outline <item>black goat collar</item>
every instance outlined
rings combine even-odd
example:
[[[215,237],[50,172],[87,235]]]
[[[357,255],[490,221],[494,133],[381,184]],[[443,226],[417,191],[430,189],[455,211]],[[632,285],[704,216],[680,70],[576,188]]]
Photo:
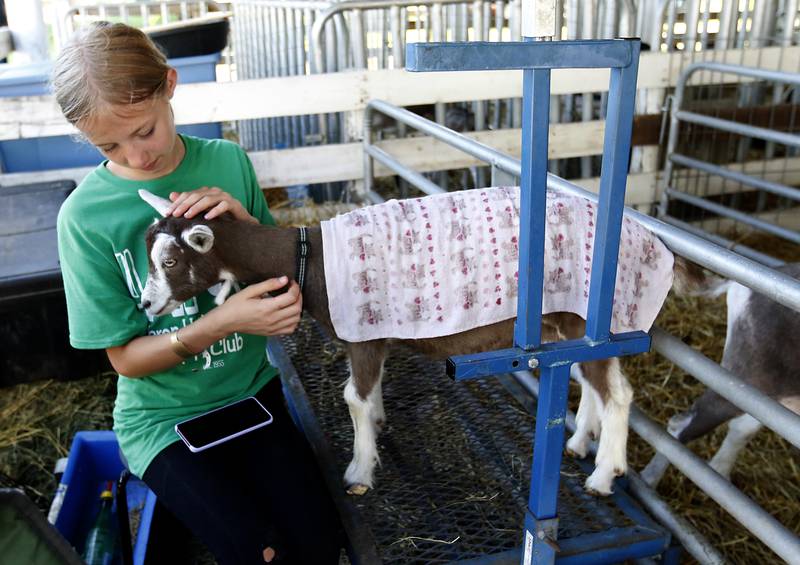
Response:
[[[310,242],[308,240],[307,227],[299,227],[298,242],[296,257],[296,271],[297,275],[296,279],[301,292],[303,291],[306,272],[306,262],[311,250]]]

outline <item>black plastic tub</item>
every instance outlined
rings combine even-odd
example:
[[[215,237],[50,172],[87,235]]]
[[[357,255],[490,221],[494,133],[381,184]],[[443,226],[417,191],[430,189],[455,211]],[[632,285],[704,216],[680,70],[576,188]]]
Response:
[[[56,219],[61,205],[76,184],[71,180],[43,183],[0,187],[0,343],[0,387],[43,379],[71,380],[95,374],[110,367],[103,351],[74,350],[69,344],[66,306],[57,250]]]
[[[147,32],[148,36],[158,45],[168,58],[177,58],[212,54],[222,51],[227,45],[229,30],[229,22],[226,16],[217,18],[206,18],[195,21],[189,20],[159,27]]]

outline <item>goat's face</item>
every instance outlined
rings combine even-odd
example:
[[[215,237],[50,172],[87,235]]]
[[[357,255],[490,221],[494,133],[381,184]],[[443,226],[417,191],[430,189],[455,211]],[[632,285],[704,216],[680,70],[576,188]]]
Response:
[[[213,251],[214,241],[213,221],[209,222],[170,217],[166,217],[150,226],[146,235],[147,250],[149,262],[147,282],[142,294],[142,306],[150,316],[160,316],[172,311],[186,301],[209,288],[220,281],[220,267]]]

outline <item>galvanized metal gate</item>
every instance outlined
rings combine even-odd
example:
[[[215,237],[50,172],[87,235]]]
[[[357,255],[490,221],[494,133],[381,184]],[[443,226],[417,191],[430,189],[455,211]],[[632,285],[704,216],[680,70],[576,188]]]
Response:
[[[67,40],[78,29],[97,21],[108,21],[121,22],[138,28],[168,24],[197,18],[201,18],[229,3],[210,0],[139,0],[135,2],[115,0],[95,2],[57,2],[59,9],[55,22],[54,36],[58,46]]]
[[[481,40],[485,41],[520,40],[520,1],[398,0],[323,2],[316,1],[236,0],[233,4],[236,15],[234,45],[253,64],[242,62],[237,70],[241,79],[360,69],[402,68],[406,42]],[[639,36],[655,51],[689,52],[773,45],[786,47],[797,43],[796,18],[798,7],[797,0],[767,0],[756,2],[755,9],[737,0],[701,1],[654,0],[635,3],[630,0],[600,0],[588,2],[558,0],[556,6],[556,39],[582,39]],[[242,142],[250,149],[293,147],[298,142],[317,143],[324,138],[328,143],[359,137],[339,115],[327,117],[322,132],[315,128],[315,120],[288,118],[242,125]],[[452,110],[451,127],[469,119],[474,130],[521,127],[520,98],[451,105],[437,104],[433,117],[438,123],[448,123],[448,110]],[[604,117],[607,94],[590,92],[579,95],[554,96],[551,105],[551,122],[590,121]],[[565,159],[550,165],[558,174],[586,178],[599,173],[599,158],[581,156],[578,167]],[[661,113],[667,91],[652,88],[638,97],[637,112],[647,114]],[[634,148],[631,171],[654,171],[658,168],[657,147]]]
[[[781,220],[797,211],[800,198],[797,170],[800,145],[800,118],[795,116],[800,108],[800,75],[710,62],[694,63],[682,73],[672,100],[670,128],[659,215],[663,220],[708,238],[768,265],[778,265],[780,260],[734,241],[720,234],[754,229],[799,245],[800,238],[796,223],[781,226]],[[735,89],[728,87],[728,97],[738,99],[741,110],[720,114],[720,109],[701,105],[695,110],[686,108],[686,90],[692,75],[700,72],[718,72],[722,85],[725,77],[737,76],[755,80]],[[762,159],[744,166],[745,155],[752,151]]]

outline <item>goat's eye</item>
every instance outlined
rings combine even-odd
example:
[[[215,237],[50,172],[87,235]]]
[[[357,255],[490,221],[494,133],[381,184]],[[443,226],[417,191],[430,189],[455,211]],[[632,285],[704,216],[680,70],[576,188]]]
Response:
[[[174,259],[167,259],[163,261],[163,266],[167,268],[171,268],[175,266],[176,262]]]

